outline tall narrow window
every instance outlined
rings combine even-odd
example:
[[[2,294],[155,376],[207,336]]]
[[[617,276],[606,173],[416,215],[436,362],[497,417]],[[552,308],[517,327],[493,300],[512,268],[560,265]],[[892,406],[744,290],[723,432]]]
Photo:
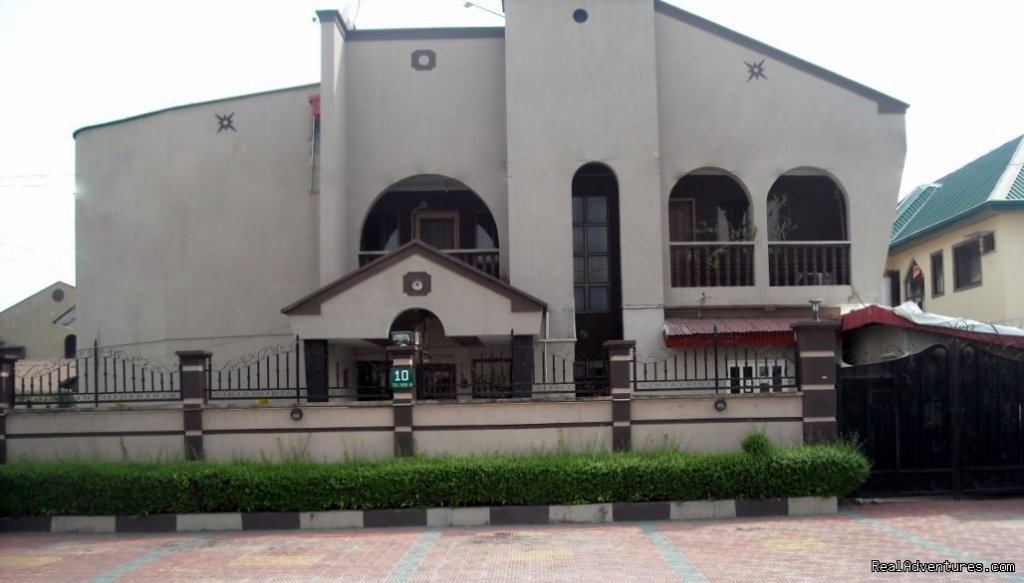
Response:
[[[603,195],[588,195],[573,197],[574,282],[575,286],[576,308],[577,313],[604,313],[610,310],[609,275],[608,266],[609,252],[608,199]]]
[[[944,262],[943,251],[941,250],[930,255],[931,270],[932,298],[944,295]]]

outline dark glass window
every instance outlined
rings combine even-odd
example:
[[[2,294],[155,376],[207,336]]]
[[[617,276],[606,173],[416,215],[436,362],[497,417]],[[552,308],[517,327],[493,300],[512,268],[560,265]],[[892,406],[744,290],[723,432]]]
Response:
[[[930,259],[931,267],[931,274],[932,294],[933,298],[944,294],[944,261],[943,252],[939,251],[931,255]]]
[[[981,248],[978,239],[973,239],[953,248],[955,290],[980,285],[982,281]]]
[[[574,291],[575,305],[577,313],[597,313],[610,311],[609,241],[608,202],[606,195],[582,195],[573,197],[573,217]]]

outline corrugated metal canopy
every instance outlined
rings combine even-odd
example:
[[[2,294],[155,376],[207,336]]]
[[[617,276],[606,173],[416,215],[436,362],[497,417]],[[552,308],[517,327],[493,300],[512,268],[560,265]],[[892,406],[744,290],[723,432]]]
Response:
[[[700,346],[714,342],[716,338],[719,345],[788,345],[795,343],[795,336],[791,325],[810,319],[806,317],[796,318],[792,317],[708,318],[684,318],[672,317],[665,320],[663,331],[667,347],[687,347]]]

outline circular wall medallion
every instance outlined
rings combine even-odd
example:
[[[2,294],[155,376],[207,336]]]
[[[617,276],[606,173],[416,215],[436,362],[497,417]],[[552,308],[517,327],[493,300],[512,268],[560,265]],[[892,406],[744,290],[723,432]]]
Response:
[[[54,289],[51,295],[52,299],[56,302],[60,302],[64,300],[65,294],[62,289]]]
[[[411,282],[411,289],[414,291],[419,292],[423,290],[424,285],[422,280],[416,279]]]
[[[579,23],[583,23],[587,21],[588,17],[588,12],[584,9],[576,9],[573,13],[573,18],[575,22]]]

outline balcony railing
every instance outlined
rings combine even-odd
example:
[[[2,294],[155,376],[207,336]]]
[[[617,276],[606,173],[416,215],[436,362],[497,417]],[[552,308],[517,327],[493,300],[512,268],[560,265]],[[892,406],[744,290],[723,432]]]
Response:
[[[446,254],[496,278],[500,277],[499,250],[460,249],[458,250],[443,250]],[[359,255],[359,266],[361,267],[373,261],[386,255],[388,251],[362,251]]]
[[[846,285],[850,284],[850,244],[843,242],[771,242],[769,246],[769,280],[771,286],[799,286]]]
[[[671,243],[670,252],[672,287],[705,287],[750,286],[754,285],[753,267],[754,247],[751,242],[718,242],[714,243]]]

